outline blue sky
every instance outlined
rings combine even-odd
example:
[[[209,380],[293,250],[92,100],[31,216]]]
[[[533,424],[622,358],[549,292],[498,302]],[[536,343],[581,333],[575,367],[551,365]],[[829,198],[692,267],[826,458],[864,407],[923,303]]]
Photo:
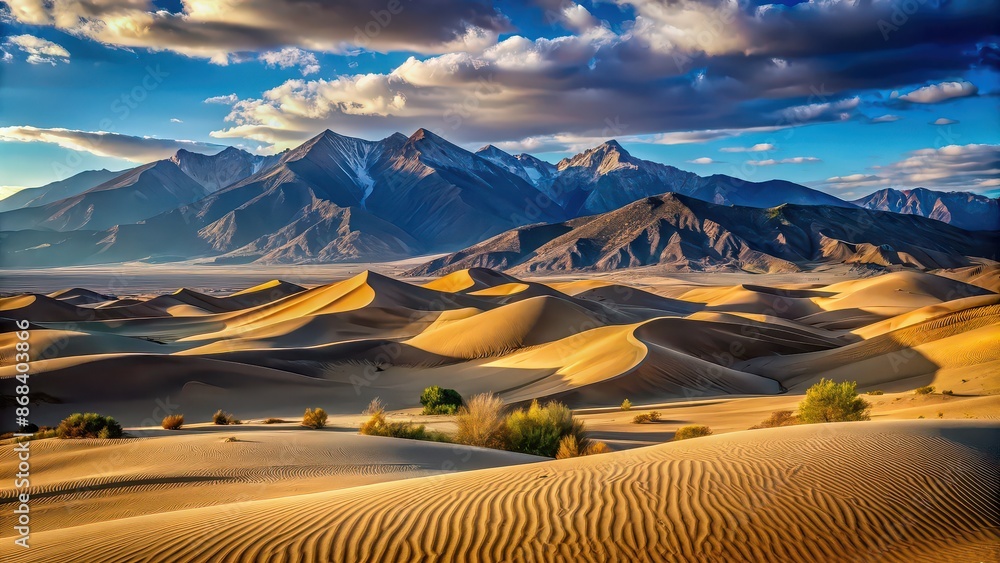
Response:
[[[298,0],[254,0],[158,2],[111,0],[89,8],[71,0],[9,0],[4,3],[0,101],[0,186],[36,186],[93,168],[124,169],[185,147],[209,152],[230,144],[263,153],[295,145],[326,128],[369,139],[426,127],[471,150],[490,142],[512,152],[530,152],[552,162],[615,137],[634,155],[704,174],[727,174],[753,180],[784,178],[851,199],[883,187],[957,189],[993,194],[1000,188],[998,2],[927,2],[905,14],[897,2],[747,2],[676,0],[489,2],[450,0],[333,1],[311,6]]]

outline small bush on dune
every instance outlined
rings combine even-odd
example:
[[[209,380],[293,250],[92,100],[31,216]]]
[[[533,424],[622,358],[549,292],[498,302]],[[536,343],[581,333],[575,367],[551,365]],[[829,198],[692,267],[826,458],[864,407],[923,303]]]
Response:
[[[799,419],[791,410],[773,411],[769,418],[750,428],[751,430],[756,429],[771,428],[795,425],[800,423]]]
[[[267,418],[262,421],[263,424],[278,424],[285,423],[288,422],[284,420],[279,418]]]
[[[867,392],[867,395],[874,396],[879,396],[884,394],[884,392],[880,390],[873,390]]]
[[[213,415],[213,423],[217,425],[237,425],[242,424],[240,420],[230,413],[229,413],[220,409]]]
[[[700,437],[708,436],[713,434],[712,430],[707,426],[699,425],[690,425],[679,428],[676,432],[673,440],[676,441]]]
[[[542,406],[536,400],[526,409],[520,409],[510,414],[506,421],[509,449],[518,452],[549,457],[554,457],[558,451],[562,437],[570,435],[575,436],[579,446],[584,447],[588,444],[582,422],[573,418],[572,411],[566,406],[557,402],[550,402]]]
[[[184,417],[182,413],[177,415],[168,415],[163,419],[161,424],[164,429],[173,430],[180,430],[184,422]]]
[[[951,396],[954,395],[953,391],[951,390],[944,390],[943,392],[942,390],[942,395],[947,395]]]
[[[925,386],[914,389],[914,393],[918,395],[927,395],[933,393],[935,387],[931,386]]]
[[[123,437],[122,426],[113,417],[92,413],[75,413],[64,419],[56,429],[56,435],[61,438],[99,438],[106,439]]]
[[[651,412],[640,414],[634,417],[632,423],[637,424],[659,422],[661,416],[658,411],[651,411]]]
[[[621,410],[623,411],[627,411],[631,409],[632,405],[630,401],[629,401],[626,397],[621,404]]]
[[[367,421],[363,422],[359,430],[361,434],[367,435],[411,439],[436,439],[435,435],[428,433],[423,425],[416,425],[406,422],[389,422],[385,415],[385,404],[378,398],[374,398],[363,413],[370,417]]]
[[[432,386],[425,389],[422,393],[420,399],[420,403],[424,406],[422,413],[426,415],[441,414],[455,414],[462,405],[463,401],[461,395],[453,389],[445,389],[438,386]]]
[[[462,407],[458,410],[456,420],[458,430],[455,436],[455,441],[461,444],[498,449],[506,449],[507,443],[507,433],[504,414],[504,405],[502,399],[491,393],[487,393],[474,396]]]
[[[871,404],[859,396],[856,391],[856,382],[846,382],[836,383],[832,380],[822,379],[807,390],[805,399],[799,404],[798,413],[800,420],[804,423],[812,423],[854,421],[870,420],[870,414]]]
[[[319,429],[325,427],[328,419],[328,416],[324,409],[320,408],[313,409],[307,408],[304,413],[302,425],[314,429]]]
[[[582,448],[576,435],[570,434],[565,436],[560,440],[558,449],[555,456],[556,459],[564,459],[590,455],[595,455],[611,452],[610,448],[603,442],[588,440]]]

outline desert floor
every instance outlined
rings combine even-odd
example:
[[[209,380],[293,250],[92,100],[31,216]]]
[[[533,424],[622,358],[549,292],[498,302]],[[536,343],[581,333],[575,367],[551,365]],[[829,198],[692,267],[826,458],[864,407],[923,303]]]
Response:
[[[837,266],[796,274],[671,273],[653,269],[617,273],[516,279],[490,270],[464,270],[438,279],[399,279],[411,263],[259,269],[200,266],[96,267],[3,272],[0,318],[31,320],[33,422],[52,426],[71,412],[94,411],[122,420],[130,437],[117,440],[39,440],[32,442],[32,549],[14,547],[12,526],[0,528],[0,561],[691,561],[1000,561],[1000,268],[987,266],[929,273],[908,270],[867,277],[864,271]],[[465,397],[492,390],[514,407],[535,399],[564,401],[613,452],[563,461],[451,444],[358,435],[364,406],[376,396],[388,403],[391,419],[415,421],[448,434],[456,429],[452,417],[419,415],[419,392],[430,384],[454,388]],[[808,387],[823,378],[853,381],[872,404],[872,421],[749,430],[777,410],[794,410]],[[0,336],[4,393],[13,386],[14,327],[8,319]],[[328,428],[310,431],[297,424],[305,407],[322,407],[331,414]],[[671,443],[676,429],[687,424],[709,425],[715,435]],[[238,426],[213,426],[210,415],[221,407],[247,422]],[[16,492],[11,479],[0,485],[0,511],[13,511]],[[181,431],[162,430],[158,421],[170,413],[184,413],[187,424]],[[658,424],[632,424],[635,414],[660,411]],[[0,475],[17,473],[14,456],[0,457]],[[281,417],[287,423],[263,425],[265,417]],[[627,413],[618,407],[626,397],[634,404]]]

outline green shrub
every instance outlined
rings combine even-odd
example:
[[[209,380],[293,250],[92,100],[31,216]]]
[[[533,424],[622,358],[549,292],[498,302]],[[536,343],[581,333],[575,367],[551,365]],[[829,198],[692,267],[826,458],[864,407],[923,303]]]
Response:
[[[558,449],[555,456],[556,459],[564,459],[583,456],[607,453],[611,451],[609,447],[603,442],[591,440],[587,441],[586,445],[581,446],[577,436],[573,434],[565,435],[560,441]]]
[[[213,415],[213,420],[214,424],[219,425],[237,425],[241,424],[241,421],[231,414],[220,409]]]
[[[634,417],[632,423],[637,424],[659,422],[661,416],[658,411],[651,411],[651,412],[640,414]]]
[[[385,415],[385,404],[378,398],[374,398],[363,413],[369,415],[369,419],[361,424],[359,433],[366,435],[412,439],[436,439],[430,436],[423,425],[416,425],[406,422],[389,422]]]
[[[873,390],[867,392],[867,395],[874,396],[879,396],[884,394],[884,392],[880,390]]]
[[[914,393],[918,395],[927,395],[933,393],[935,387],[931,386],[925,386],[914,389]]]
[[[474,396],[462,407],[458,411],[456,418],[458,429],[454,440],[461,444],[498,449],[506,449],[508,444],[507,437],[507,429],[504,416],[505,412],[503,400],[491,393],[487,393]]]
[[[627,411],[631,409],[632,405],[632,403],[627,398],[622,401],[620,409],[621,408],[622,411]]]
[[[325,427],[327,422],[328,416],[324,409],[320,408],[313,409],[307,408],[304,413],[302,425],[314,429],[319,429]]]
[[[679,428],[676,432],[673,440],[676,441],[712,435],[712,431],[708,426],[698,425],[690,425]]]
[[[535,399],[527,409],[520,409],[510,414],[506,421],[508,445],[510,450],[539,456],[554,457],[558,451],[560,442],[564,436],[571,435],[575,436],[580,447],[586,447],[588,441],[585,435],[582,422],[573,418],[572,412],[566,405],[556,402],[549,402],[542,406]]]
[[[455,414],[462,405],[463,401],[461,395],[453,389],[445,389],[438,386],[432,386],[425,389],[422,393],[420,399],[420,403],[424,406],[422,413],[426,415],[437,414]]]
[[[807,390],[805,399],[799,404],[798,413],[800,420],[804,423],[814,423],[870,420],[870,413],[871,405],[856,393],[856,382],[846,382],[836,383],[832,380],[822,379]]]
[[[123,433],[121,425],[112,417],[93,413],[74,413],[62,421],[56,430],[57,436],[61,438],[99,438],[106,439],[122,437]]]
[[[799,419],[791,410],[773,411],[769,418],[750,428],[751,430],[756,429],[771,428],[795,425],[800,423]]]
[[[161,424],[164,429],[173,430],[180,430],[184,422],[184,418],[183,414],[178,414],[176,415],[168,415],[162,420]]]

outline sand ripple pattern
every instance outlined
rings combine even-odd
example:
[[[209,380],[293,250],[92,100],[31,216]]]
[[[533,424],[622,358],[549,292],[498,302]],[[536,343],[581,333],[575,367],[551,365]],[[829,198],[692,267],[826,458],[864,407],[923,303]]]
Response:
[[[248,503],[235,516],[222,506],[129,519],[37,534],[31,558],[7,551],[11,561],[211,561],[215,562],[446,561],[996,561],[1000,542],[1000,485],[998,425],[963,421],[910,421],[831,424],[742,432],[593,457],[425,478],[338,491]]]

